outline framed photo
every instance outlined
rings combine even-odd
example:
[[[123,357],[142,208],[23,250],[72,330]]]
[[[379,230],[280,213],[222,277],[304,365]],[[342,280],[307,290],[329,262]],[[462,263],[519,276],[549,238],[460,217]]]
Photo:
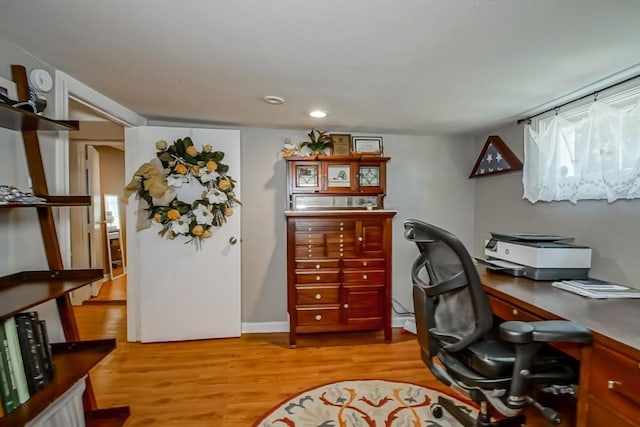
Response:
[[[351,134],[331,134],[331,139],[333,143],[333,149],[332,154],[335,156],[348,156],[352,153],[350,152],[351,146]]]
[[[351,187],[350,178],[350,165],[329,165],[327,170],[328,174],[328,186],[333,187]]]
[[[363,155],[382,156],[383,150],[383,137],[359,136],[354,136],[352,139],[353,150],[358,153]]]
[[[318,187],[318,165],[296,165],[296,187]]]
[[[17,91],[15,83],[13,81],[0,77],[0,93],[6,97],[7,97],[14,101],[17,101]]]

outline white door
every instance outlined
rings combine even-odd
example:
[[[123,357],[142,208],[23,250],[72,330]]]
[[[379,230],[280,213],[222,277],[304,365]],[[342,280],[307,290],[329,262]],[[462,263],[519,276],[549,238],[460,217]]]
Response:
[[[161,226],[154,224],[148,229],[136,231],[138,202],[132,194],[127,205],[127,231],[128,299],[129,340],[147,342],[187,340],[240,336],[241,329],[240,232],[240,207],[219,229],[213,229],[213,236],[204,241],[199,250],[192,244],[183,244],[187,239],[179,235],[174,241],[158,235]],[[200,129],[155,127],[126,128],[125,135],[127,182],[139,166],[156,157],[155,142],[164,139],[170,144],[178,138],[190,137],[197,149],[201,150],[203,145],[210,144],[215,151],[225,152],[223,162],[229,166],[229,175],[238,181],[234,190],[241,201],[240,174],[240,134],[238,130]],[[178,188],[178,199],[188,202],[188,194],[182,195]]]

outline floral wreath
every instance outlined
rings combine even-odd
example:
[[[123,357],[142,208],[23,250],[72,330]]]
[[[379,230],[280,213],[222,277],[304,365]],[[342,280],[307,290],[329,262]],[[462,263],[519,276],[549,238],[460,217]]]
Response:
[[[162,228],[158,234],[173,240],[178,234],[191,238],[186,243],[193,242],[199,245],[203,240],[212,236],[212,227],[221,227],[234,212],[233,208],[236,203],[242,205],[235,196],[234,189],[236,181],[228,174],[229,166],[223,163],[224,153],[220,151],[213,151],[211,145],[204,145],[202,151],[198,151],[189,137],[176,140],[171,146],[164,140],[156,141],[157,159],[140,167],[126,190],[131,190],[131,185],[135,186],[138,198],[145,201],[148,207],[144,209],[148,214],[147,218],[161,224]],[[201,198],[189,203],[179,200],[175,190],[194,179],[204,187]]]

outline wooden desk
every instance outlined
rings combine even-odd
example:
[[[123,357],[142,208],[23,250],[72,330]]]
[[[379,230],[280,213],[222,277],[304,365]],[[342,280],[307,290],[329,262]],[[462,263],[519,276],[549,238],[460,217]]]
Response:
[[[529,321],[555,319],[564,319],[576,322],[590,329],[594,337],[593,345],[581,347],[570,345],[558,346],[564,351],[581,361],[577,414],[577,425],[591,427],[613,426],[620,427],[640,426],[640,299],[599,300],[586,298],[552,287],[550,282],[541,282],[492,272],[483,267],[477,268],[495,314],[503,319]]]

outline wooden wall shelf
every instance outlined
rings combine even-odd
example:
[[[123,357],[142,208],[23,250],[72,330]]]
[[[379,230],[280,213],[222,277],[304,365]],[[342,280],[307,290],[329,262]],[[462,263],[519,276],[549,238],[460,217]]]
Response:
[[[59,297],[101,279],[103,275],[102,269],[87,269],[81,270],[39,271],[31,271],[21,272],[0,278],[0,319],[4,319],[42,303]]]
[[[91,196],[55,196],[47,195],[45,196],[38,196],[46,199],[46,203],[16,203],[0,204],[0,208],[12,208],[34,207],[38,208],[51,207],[62,207],[85,206],[91,206]]]
[[[33,131],[37,130],[60,131],[79,130],[79,121],[62,121],[50,119],[24,110],[18,109],[0,102],[0,127],[18,131]]]
[[[37,131],[59,131],[78,130],[78,121],[57,121],[0,103],[0,126],[12,130],[21,131],[29,173],[32,180],[33,193],[46,199],[46,204],[0,204],[0,208],[36,208],[49,270],[20,272],[0,278],[0,321],[50,300],[55,300],[66,342],[52,345],[56,369],[54,378],[14,411],[0,418],[0,426],[23,426],[45,411],[79,381],[89,374],[89,370],[99,362],[115,348],[115,339],[91,341],[79,341],[79,334],[69,293],[103,278],[103,269],[65,270],[60,249],[52,207],[69,206],[87,206],[91,204],[91,196],[50,196],[47,184]],[[87,376],[82,400],[85,417],[89,426],[122,426],[129,414],[128,406],[105,409],[98,409],[89,377]],[[29,89],[26,69],[19,65],[11,65],[12,76],[17,87],[19,99],[28,99]]]
[[[54,354],[56,373],[51,382],[47,386],[30,397],[28,401],[18,407],[15,411],[0,418],[0,427],[11,426],[23,426],[42,412],[48,406],[62,395],[72,386],[86,375],[88,371],[98,363],[116,347],[115,339],[104,339],[91,341],[71,342],[52,344],[52,350]]]

